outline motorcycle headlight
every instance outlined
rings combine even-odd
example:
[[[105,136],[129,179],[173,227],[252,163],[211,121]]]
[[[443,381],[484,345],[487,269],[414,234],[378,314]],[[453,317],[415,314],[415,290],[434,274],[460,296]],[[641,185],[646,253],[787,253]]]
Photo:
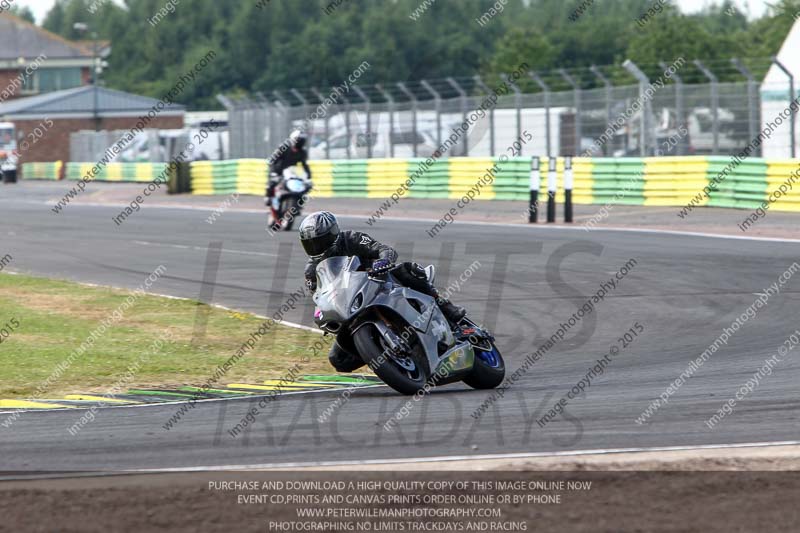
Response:
[[[306,187],[302,180],[298,179],[291,179],[286,182],[286,187],[290,192],[295,193],[301,193],[305,191]]]
[[[351,308],[351,313],[355,313],[360,310],[363,304],[364,298],[362,293],[359,293],[354,299]]]

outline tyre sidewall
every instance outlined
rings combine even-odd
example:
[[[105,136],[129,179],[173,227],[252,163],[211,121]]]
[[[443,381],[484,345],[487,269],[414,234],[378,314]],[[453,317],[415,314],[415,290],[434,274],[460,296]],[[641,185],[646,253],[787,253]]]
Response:
[[[364,361],[378,376],[382,381],[401,394],[410,395],[415,394],[424,388],[431,375],[427,364],[414,358],[415,362],[423,373],[425,378],[420,383],[409,380],[399,368],[388,359],[381,364],[380,360],[382,352],[381,347],[374,341],[373,332],[377,334],[376,327],[371,324],[366,324],[357,330],[354,336],[354,341],[359,354]]]
[[[468,385],[476,389],[491,389],[495,388],[501,384],[505,377],[505,365],[503,357],[499,350],[493,345],[497,353],[500,363],[499,367],[491,367],[476,354],[474,366],[467,377],[463,381]]]

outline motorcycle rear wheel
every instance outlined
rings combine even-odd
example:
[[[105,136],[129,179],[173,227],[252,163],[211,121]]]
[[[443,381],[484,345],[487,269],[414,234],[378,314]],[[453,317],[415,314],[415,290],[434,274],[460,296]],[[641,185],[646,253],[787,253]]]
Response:
[[[382,381],[398,392],[405,395],[413,395],[424,388],[430,376],[427,362],[424,357],[419,355],[419,350],[412,347],[412,354],[406,354],[406,366],[414,366],[413,371],[400,365],[395,356],[391,356],[377,328],[370,323],[358,329],[354,336],[354,341],[360,355],[364,361],[376,374]]]

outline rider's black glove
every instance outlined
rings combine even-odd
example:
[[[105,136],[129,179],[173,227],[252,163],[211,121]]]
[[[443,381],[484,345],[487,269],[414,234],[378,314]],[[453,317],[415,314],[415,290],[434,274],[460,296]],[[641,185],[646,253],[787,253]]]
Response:
[[[317,287],[316,281],[317,280],[308,278],[305,282],[307,287],[311,292],[315,292]]]
[[[383,259],[379,259],[374,262],[371,269],[369,273],[371,277],[384,277],[394,266],[390,261]]]

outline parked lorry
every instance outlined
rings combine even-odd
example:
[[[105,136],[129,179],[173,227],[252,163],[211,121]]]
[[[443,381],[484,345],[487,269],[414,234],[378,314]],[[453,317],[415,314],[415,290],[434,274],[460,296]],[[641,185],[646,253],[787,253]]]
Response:
[[[0,172],[2,175],[2,181],[6,183],[12,183],[16,181],[18,159],[17,150],[16,131],[13,123],[5,122],[0,122]]]

